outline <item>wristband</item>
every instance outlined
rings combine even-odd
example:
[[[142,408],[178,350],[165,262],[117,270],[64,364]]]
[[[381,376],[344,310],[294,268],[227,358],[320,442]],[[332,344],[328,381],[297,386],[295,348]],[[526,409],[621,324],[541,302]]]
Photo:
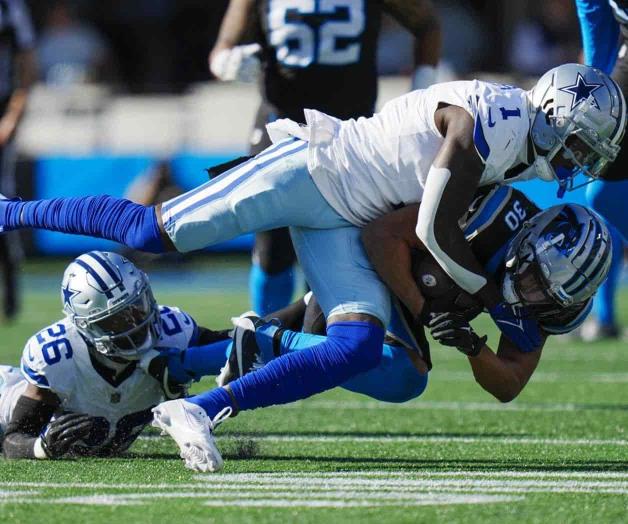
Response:
[[[479,337],[476,334],[476,340],[475,340],[470,352],[463,351],[459,348],[457,348],[471,358],[477,357],[486,343],[487,339],[486,335]]]

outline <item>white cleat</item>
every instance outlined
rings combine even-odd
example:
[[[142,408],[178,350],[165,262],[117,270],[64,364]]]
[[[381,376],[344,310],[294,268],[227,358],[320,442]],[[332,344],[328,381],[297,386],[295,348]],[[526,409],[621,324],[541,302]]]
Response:
[[[162,434],[168,433],[176,442],[180,450],[180,455],[188,469],[203,472],[215,472],[221,470],[223,466],[223,460],[214,440],[212,433],[218,425],[231,415],[233,409],[229,406],[223,410],[211,421],[205,411],[199,406],[181,399],[161,403],[153,409],[154,418],[152,425],[162,430]]]

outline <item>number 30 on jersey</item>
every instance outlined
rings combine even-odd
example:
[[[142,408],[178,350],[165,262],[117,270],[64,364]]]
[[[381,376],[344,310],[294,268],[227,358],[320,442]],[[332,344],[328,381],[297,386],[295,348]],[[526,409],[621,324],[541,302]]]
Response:
[[[361,46],[360,42],[351,42],[361,35],[365,27],[365,0],[270,0],[268,17],[270,45],[276,48],[277,61],[286,66],[304,68],[314,63],[322,65],[338,66],[352,64],[360,60]]]

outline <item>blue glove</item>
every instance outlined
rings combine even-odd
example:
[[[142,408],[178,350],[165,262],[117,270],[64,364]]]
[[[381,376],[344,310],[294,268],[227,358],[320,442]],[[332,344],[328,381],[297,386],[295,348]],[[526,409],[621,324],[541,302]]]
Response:
[[[536,351],[541,346],[541,337],[540,328],[538,322],[528,313],[526,309],[520,306],[515,306],[503,302],[489,309],[489,313],[495,323],[502,333],[508,338],[517,346],[519,350],[525,353]]]

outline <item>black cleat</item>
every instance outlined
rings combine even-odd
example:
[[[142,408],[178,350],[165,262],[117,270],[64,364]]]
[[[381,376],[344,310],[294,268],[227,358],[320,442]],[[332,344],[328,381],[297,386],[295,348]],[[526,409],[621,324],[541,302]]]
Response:
[[[222,387],[252,371],[265,365],[261,360],[261,351],[257,343],[255,335],[256,329],[261,326],[268,323],[254,314],[248,313],[234,319],[234,323],[235,327],[232,334],[233,344],[232,349],[229,357],[216,380],[217,384]]]

